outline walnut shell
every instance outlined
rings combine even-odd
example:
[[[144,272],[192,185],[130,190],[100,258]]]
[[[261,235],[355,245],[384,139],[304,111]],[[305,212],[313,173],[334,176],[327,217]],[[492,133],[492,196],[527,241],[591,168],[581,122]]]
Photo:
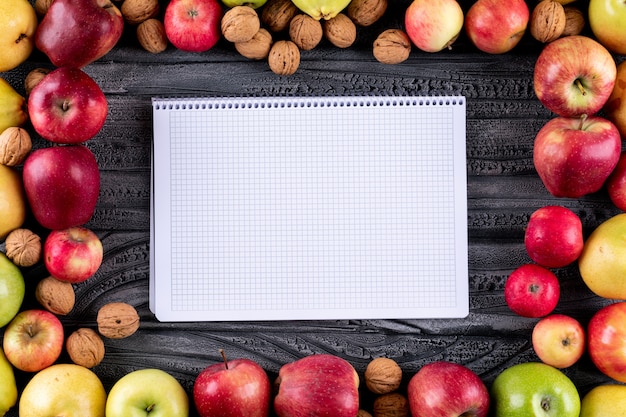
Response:
[[[157,16],[160,10],[159,0],[124,0],[120,8],[120,10],[124,19],[128,24],[135,25]]]
[[[5,242],[6,255],[15,265],[23,267],[29,267],[35,265],[41,259],[42,251],[42,245],[40,236],[27,229],[20,228],[14,230],[7,235]]]
[[[250,59],[259,60],[267,58],[273,42],[272,36],[270,32],[264,28],[260,28],[258,32],[249,41],[243,42],[238,42],[234,43],[235,49],[243,56]]]
[[[30,135],[24,128],[18,127],[7,127],[0,135],[0,163],[9,166],[15,166],[21,164],[26,158],[32,149],[32,141]]]
[[[302,13],[295,16],[291,21],[289,27],[289,35],[291,40],[302,50],[310,50],[316,47],[321,41],[323,37],[323,30],[321,22],[313,18],[307,14]]]
[[[564,6],[555,0],[542,0],[534,8],[530,18],[530,33],[535,39],[543,43],[552,42],[561,36],[565,28],[566,18]]]
[[[341,48],[346,48],[352,45],[356,39],[357,32],[355,23],[344,13],[339,13],[333,18],[324,21],[323,27],[324,31],[324,36],[335,46]]]
[[[97,332],[89,328],[79,328],[68,336],[66,343],[66,349],[71,359],[75,364],[83,366],[87,368],[92,368],[98,365],[103,360],[105,353],[105,346],[103,341]]]
[[[388,6],[388,0],[351,0],[346,10],[346,14],[353,20],[355,24],[366,27],[371,25],[380,19],[386,11]]]
[[[403,374],[401,367],[392,359],[383,357],[372,359],[372,361],[368,364],[364,376],[366,385],[370,391],[376,394],[384,394],[389,393],[398,389],[401,383]]]
[[[263,7],[261,14],[261,23],[273,33],[280,32],[288,28],[290,22],[295,15],[299,13],[299,10],[291,0],[268,0]]]
[[[25,78],[24,83],[25,91],[28,96],[32,90],[51,70],[46,68],[35,68],[29,72]]]
[[[127,303],[118,302],[114,302],[105,305],[100,308],[97,315],[98,330],[101,335],[108,338],[119,339],[130,336],[136,332],[140,325],[140,318],[135,308]]]
[[[35,291],[35,296],[38,302],[47,310],[58,315],[67,315],[74,308],[75,300],[75,293],[72,284],[67,282],[63,282],[51,276],[49,276],[41,280],[37,285]]]
[[[561,35],[562,36],[568,36],[577,35],[581,33],[585,26],[585,18],[583,12],[579,9],[573,6],[566,6],[564,7],[566,19],[565,27]]]
[[[405,32],[399,29],[387,29],[378,36],[374,42],[373,47],[373,56],[380,62],[386,64],[398,64],[408,59],[411,51],[411,40]]]
[[[166,50],[168,45],[168,39],[165,32],[164,24],[159,20],[155,18],[150,18],[140,23],[137,27],[136,32],[137,38],[140,44],[145,50],[154,54],[160,53]]]
[[[35,0],[34,7],[36,13],[39,17],[43,17],[47,12],[53,0]]]
[[[233,43],[249,41],[257,33],[261,26],[260,19],[255,9],[249,6],[241,5],[228,9],[221,19],[221,30],[225,39]]]
[[[403,395],[399,393],[389,393],[376,398],[373,405],[373,417],[409,417],[409,404],[407,398]]]
[[[278,75],[293,75],[297,70],[300,63],[300,52],[298,46],[293,41],[287,40],[280,40],[272,45],[268,58],[268,62],[271,70]]]
[[[359,409],[356,417],[372,417],[372,415],[368,412],[366,410],[360,409]]]

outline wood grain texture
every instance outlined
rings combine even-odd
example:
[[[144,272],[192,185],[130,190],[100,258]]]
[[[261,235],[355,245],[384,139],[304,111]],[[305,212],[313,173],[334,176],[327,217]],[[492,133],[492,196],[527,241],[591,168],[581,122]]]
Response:
[[[118,46],[109,55],[85,68],[107,95],[110,114],[100,134],[86,144],[96,155],[101,170],[102,184],[97,210],[87,226],[96,231],[103,241],[105,257],[102,267],[91,280],[75,286],[77,301],[74,311],[62,319],[68,333],[79,327],[94,327],[98,307],[113,301],[126,301],[138,309],[142,323],[138,332],[125,340],[106,340],[106,359],[94,369],[108,389],[122,376],[135,369],[154,367],[168,371],[178,379],[191,395],[194,379],[203,368],[220,360],[218,349],[224,348],[230,358],[247,357],[259,362],[274,379],[281,365],[313,353],[329,352],[348,359],[362,375],[371,358],[387,356],[396,360],[405,371],[404,384],[425,362],[448,360],[468,365],[488,384],[505,368],[516,363],[537,360],[529,338],[535,320],[517,317],[504,304],[503,285],[511,271],[529,260],[523,245],[524,229],[532,212],[547,204],[565,205],[580,215],[587,233],[617,211],[603,191],[578,200],[554,198],[546,191],[533,167],[532,150],[535,133],[552,116],[534,96],[532,77],[534,62],[541,47],[527,36],[515,52],[493,56],[476,52],[462,34],[452,50],[433,54],[413,50],[408,61],[394,66],[380,64],[372,57],[371,44],[382,28],[402,27],[403,11],[410,1],[393,1],[382,22],[359,31],[356,45],[343,51],[326,43],[302,55],[302,64],[294,76],[280,77],[271,72],[266,62],[250,61],[238,55],[224,40],[207,53],[193,54],[170,49],[155,56],[140,49],[129,28]],[[283,96],[352,95],[463,95],[467,97],[467,158],[470,293],[470,316],[461,320],[367,320],[295,322],[159,323],[148,309],[149,252],[150,150],[152,135],[151,97],[203,95],[218,96],[279,95]],[[556,311],[571,315],[586,323],[594,312],[609,302],[592,295],[582,282],[575,265],[557,270],[562,286],[562,297]],[[585,358],[564,372],[574,380],[582,395],[596,384],[609,381]],[[44,56],[36,51],[27,63],[3,75],[20,93],[25,75],[34,67],[51,66]],[[40,264],[25,271],[28,287],[24,308],[38,306],[32,294],[37,281],[48,274]],[[366,409],[374,399],[362,384],[363,404]],[[19,385],[23,387],[32,375],[18,372]],[[35,148],[49,145],[33,133]],[[461,1],[465,9],[473,2]],[[15,408],[7,416],[18,416]]]

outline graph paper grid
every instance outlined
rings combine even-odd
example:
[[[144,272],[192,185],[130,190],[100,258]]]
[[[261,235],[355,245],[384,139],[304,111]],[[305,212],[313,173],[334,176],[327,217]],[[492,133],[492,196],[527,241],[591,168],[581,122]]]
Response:
[[[153,311],[161,321],[197,321],[462,317],[468,314],[465,137],[465,100],[461,97],[429,98],[350,98],[273,98],[154,100],[153,266],[152,271]]]

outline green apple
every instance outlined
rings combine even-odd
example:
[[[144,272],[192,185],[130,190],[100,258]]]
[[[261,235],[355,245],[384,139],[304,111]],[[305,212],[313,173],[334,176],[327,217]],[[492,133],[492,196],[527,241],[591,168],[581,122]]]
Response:
[[[493,417],[579,417],[581,402],[579,394],[573,382],[561,371],[549,365],[537,362],[528,362],[511,366],[499,374],[493,382],[491,389]]]
[[[0,347],[0,380],[3,383],[0,383],[0,417],[5,415],[9,409],[11,409],[17,402],[18,392],[17,390],[15,377],[12,365],[8,361],[2,349]]]
[[[596,386],[585,395],[582,400],[580,417],[626,417],[626,385],[610,384]]]
[[[18,313],[21,307],[25,293],[25,283],[21,271],[4,253],[0,253],[0,327],[6,326]]]
[[[30,55],[34,48],[34,36],[38,23],[38,19],[34,8],[28,0],[3,0],[0,3],[0,25],[3,29],[0,33],[0,71],[7,71],[15,68],[25,61]]]
[[[267,1],[268,0],[222,0],[222,3],[226,6],[230,8],[237,6],[247,6],[251,7],[255,9],[259,8],[264,5]]]
[[[28,118],[26,107],[26,99],[18,93],[16,91],[5,79],[0,78],[0,132],[2,132],[9,127],[18,127],[24,124]]]
[[[599,42],[614,53],[623,55],[626,54],[626,2],[623,0],[590,0],[588,10],[588,19],[589,25],[593,33]]]
[[[117,381],[110,390],[106,404],[106,417],[187,417],[189,412],[189,399],[187,393],[175,378],[163,370],[148,368],[130,372]]]
[[[36,373],[28,383],[22,392],[19,402],[19,417],[105,417],[106,392],[101,381],[95,373],[83,366],[72,364],[55,364]]]

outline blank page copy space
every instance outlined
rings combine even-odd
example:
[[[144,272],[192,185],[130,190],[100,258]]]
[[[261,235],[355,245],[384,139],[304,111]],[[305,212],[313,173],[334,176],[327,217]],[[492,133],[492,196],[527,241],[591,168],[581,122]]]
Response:
[[[186,101],[155,101],[153,235],[153,311],[161,321],[334,319],[462,317],[468,314],[465,140],[465,106],[462,98],[378,98],[262,99],[247,98]]]

